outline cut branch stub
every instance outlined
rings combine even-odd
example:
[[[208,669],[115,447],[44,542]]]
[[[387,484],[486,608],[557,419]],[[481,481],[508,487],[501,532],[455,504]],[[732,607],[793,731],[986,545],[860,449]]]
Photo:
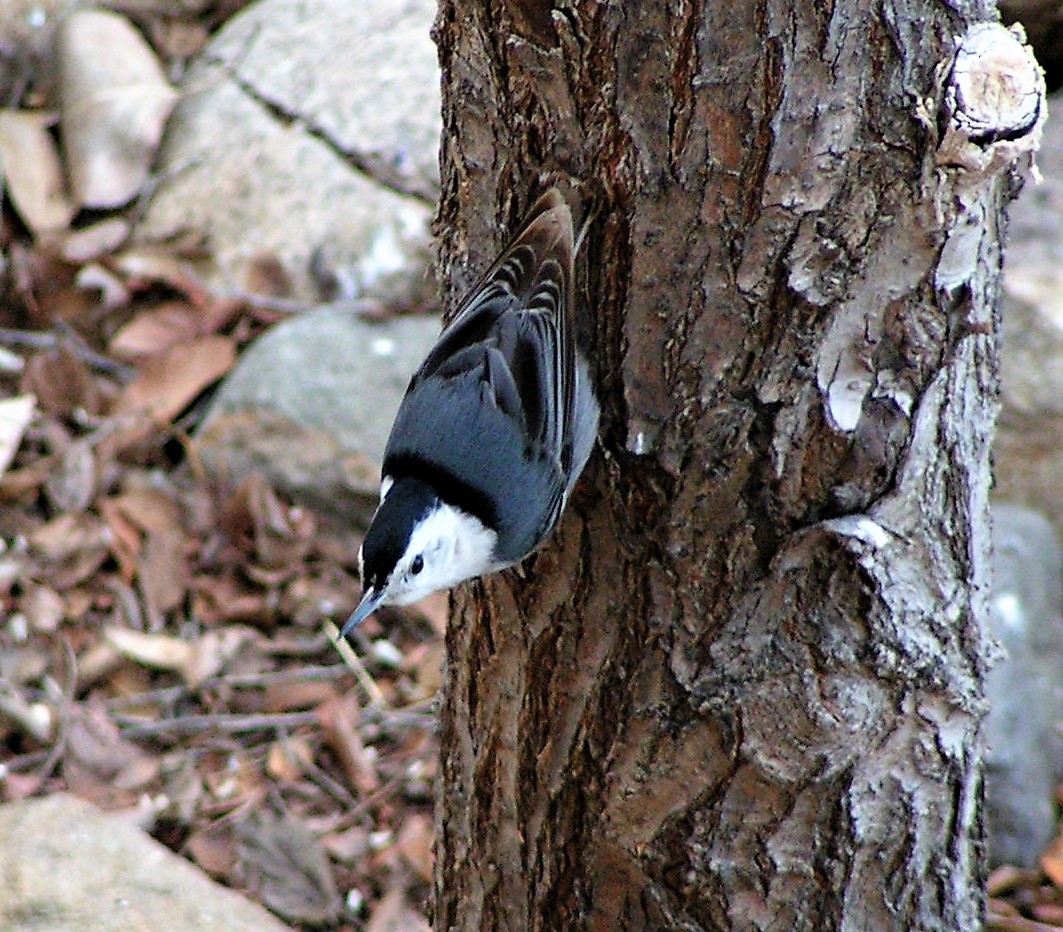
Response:
[[[1026,40],[1021,26],[1006,28],[996,23],[981,23],[971,28],[964,36],[957,39],[957,50],[943,100],[944,134],[938,150],[938,164],[959,166],[983,174],[992,174],[1039,147],[1046,111],[1044,74]]]

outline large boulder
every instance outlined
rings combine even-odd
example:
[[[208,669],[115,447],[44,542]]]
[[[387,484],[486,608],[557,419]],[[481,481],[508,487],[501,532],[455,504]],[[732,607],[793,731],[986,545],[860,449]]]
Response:
[[[1063,530],[1063,311],[1063,120],[1053,113],[1046,122],[1044,138],[1037,162],[1044,179],[1038,184],[1030,182],[1011,208],[1003,290],[1002,407],[994,450],[994,471],[998,498],[1030,507],[1046,514]]]
[[[0,927],[8,932],[58,932],[77,929],[94,929],[118,932],[164,929],[168,932],[280,932],[288,928],[269,912],[208,878],[196,867],[170,851],[122,816],[103,813],[88,803],[63,793],[0,806],[0,862],[3,866],[3,881],[0,885]]]
[[[440,128],[439,77],[436,55],[429,34],[436,7],[434,0],[322,0],[311,5],[294,0],[260,0],[229,21],[182,82],[185,97],[171,118],[160,159],[164,179],[140,228],[140,236],[155,240],[188,228],[208,232],[222,286],[246,290],[263,256],[279,259],[293,285],[295,298],[310,302],[322,299],[322,278],[339,283],[339,297],[377,298],[392,304],[419,305],[434,298],[434,285],[425,273],[430,260],[429,223],[438,190],[437,155]]]
[[[990,863],[995,866],[1004,863],[1032,868],[1055,833],[1055,788],[1063,774],[1063,556],[1058,535],[1046,517],[1024,508],[998,504],[994,509],[993,586],[990,636],[995,639],[999,655],[988,675],[986,687],[990,708],[986,723],[988,746],[986,785]]]
[[[276,487],[304,503],[347,520],[364,521],[371,515],[378,498],[381,458],[390,427],[410,377],[434,343],[440,330],[438,317],[410,316],[370,323],[341,308],[327,307],[293,317],[270,330],[246,350],[214,399],[195,438],[199,457],[213,474],[232,486],[253,472],[264,475]]]

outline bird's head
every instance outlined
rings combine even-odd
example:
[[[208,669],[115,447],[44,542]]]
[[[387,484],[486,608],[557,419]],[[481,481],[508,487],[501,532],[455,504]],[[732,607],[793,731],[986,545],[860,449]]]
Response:
[[[382,605],[405,605],[497,568],[493,557],[496,535],[476,518],[442,501],[427,483],[404,478],[393,482],[385,481],[382,499],[359,552],[363,594],[361,601],[342,629],[344,636]]]

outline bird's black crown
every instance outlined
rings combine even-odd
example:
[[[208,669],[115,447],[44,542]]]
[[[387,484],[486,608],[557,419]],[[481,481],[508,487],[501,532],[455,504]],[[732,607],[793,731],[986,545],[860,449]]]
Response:
[[[406,551],[413,530],[418,522],[441,503],[429,484],[410,478],[401,478],[396,480],[378,509],[362,546],[363,576],[363,588],[383,589],[398,562]]]

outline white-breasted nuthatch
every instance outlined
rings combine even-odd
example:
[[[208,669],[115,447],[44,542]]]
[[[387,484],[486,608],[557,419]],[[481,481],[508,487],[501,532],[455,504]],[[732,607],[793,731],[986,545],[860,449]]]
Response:
[[[517,564],[537,548],[552,531],[591,452],[597,432],[599,411],[586,364],[575,348],[569,318],[573,302],[574,237],[571,211],[559,192],[551,188],[536,202],[518,233],[471,292],[411,380],[396,417],[384,453],[380,502],[359,554],[364,596],[342,629],[344,636],[382,604],[407,604],[463,581]]]

